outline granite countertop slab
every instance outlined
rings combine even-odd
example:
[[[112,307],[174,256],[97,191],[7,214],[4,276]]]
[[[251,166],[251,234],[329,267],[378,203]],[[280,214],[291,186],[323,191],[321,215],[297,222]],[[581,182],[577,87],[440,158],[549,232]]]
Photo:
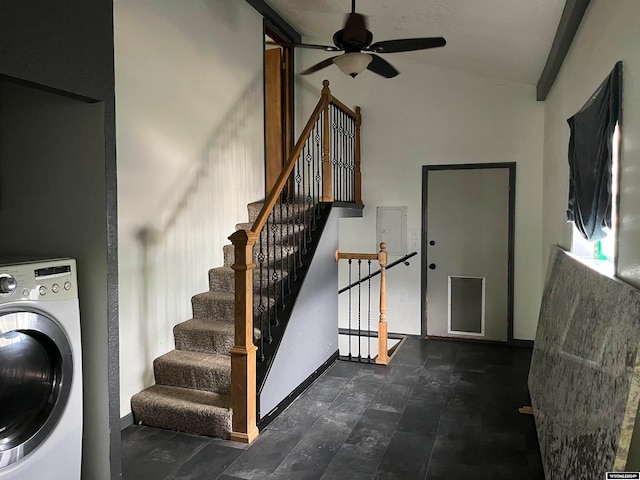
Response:
[[[621,281],[601,274],[580,262],[558,247],[553,247],[544,290],[529,376],[529,387],[546,477],[550,479],[562,478],[586,480],[603,478],[606,471],[625,471],[640,395],[640,291]]]

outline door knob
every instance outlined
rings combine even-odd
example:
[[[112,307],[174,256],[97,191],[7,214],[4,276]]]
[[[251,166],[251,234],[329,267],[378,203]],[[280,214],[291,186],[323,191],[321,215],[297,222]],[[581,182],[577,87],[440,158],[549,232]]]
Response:
[[[430,263],[432,264],[429,264],[428,268],[434,270],[436,269],[436,264],[434,263]]]

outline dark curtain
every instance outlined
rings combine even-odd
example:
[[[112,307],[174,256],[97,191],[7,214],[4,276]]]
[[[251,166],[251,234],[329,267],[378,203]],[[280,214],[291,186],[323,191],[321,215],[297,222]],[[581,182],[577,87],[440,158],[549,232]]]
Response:
[[[604,227],[611,227],[611,218],[612,198],[611,191],[612,141],[615,127],[621,116],[622,62],[617,62],[610,74],[580,111],[567,120],[571,131],[569,146],[570,183],[567,216],[568,221],[573,221],[584,238],[590,241],[596,241],[605,237]]]

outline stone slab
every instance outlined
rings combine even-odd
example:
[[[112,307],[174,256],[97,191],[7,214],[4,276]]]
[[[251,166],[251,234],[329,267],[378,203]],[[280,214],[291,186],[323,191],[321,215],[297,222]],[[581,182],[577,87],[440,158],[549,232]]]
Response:
[[[571,478],[587,480],[604,478],[604,471],[625,471],[640,396],[640,361],[638,357],[640,341],[640,292],[622,281],[599,273],[555,246],[551,253],[528,380],[530,393],[546,478]]]

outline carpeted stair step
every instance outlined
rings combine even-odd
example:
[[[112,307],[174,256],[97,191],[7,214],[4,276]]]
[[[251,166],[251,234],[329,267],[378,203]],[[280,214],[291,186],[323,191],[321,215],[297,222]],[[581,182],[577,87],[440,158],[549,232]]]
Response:
[[[281,248],[270,249],[268,255],[266,251],[262,254],[266,257],[264,261],[260,262],[261,255],[260,249],[255,245],[253,249],[253,261],[259,269],[260,263],[279,269],[283,268],[286,270],[293,267],[293,263],[296,259],[295,255],[298,250],[298,247],[294,245]],[[234,245],[223,245],[224,265],[229,267],[233,265],[235,260],[235,254]]]
[[[195,319],[189,320],[175,325],[173,330],[175,342],[175,348],[178,350],[183,350],[221,355],[229,355],[229,350],[234,346],[234,327],[233,323],[221,322],[213,322],[209,320]]]
[[[232,323],[234,322],[235,298],[233,291],[230,292],[210,291],[195,295],[191,298],[192,306],[193,318],[205,319],[214,321]]]
[[[204,353],[210,353],[220,355],[229,355],[229,350],[233,347],[234,341],[234,327],[232,323],[220,322],[214,322],[209,320],[197,319],[191,319],[175,326],[173,330],[175,342],[175,348],[178,350],[185,350]],[[259,339],[261,334],[260,329],[254,329],[254,338]]]
[[[231,406],[229,396],[215,393],[161,385],[154,385],[133,396],[131,400],[132,411],[134,415],[135,421],[149,426],[199,435],[224,438],[228,439],[231,429]]]
[[[209,270],[209,287],[211,292],[233,292],[235,289],[235,271],[230,267],[217,267]],[[263,270],[261,275],[260,269],[256,268],[253,272],[254,293],[260,291],[260,278],[262,274],[262,278],[263,292],[267,288],[267,284],[270,284],[273,272],[272,270],[269,271]],[[288,274],[286,271],[279,270],[275,271],[278,275],[279,279],[286,279]]]
[[[230,392],[231,370],[230,356],[180,350],[173,350],[153,360],[156,384],[180,387],[219,393],[228,395]]]
[[[284,205],[283,204],[281,209],[279,205],[275,205],[271,218],[280,223],[290,222],[303,219],[306,215],[307,218],[314,207],[304,203],[294,203],[288,206]],[[249,222],[253,223],[257,218],[264,204],[263,202],[256,202],[247,205],[248,211]]]
[[[235,303],[235,296],[233,292],[214,292],[210,291],[196,295],[192,297],[192,304],[193,318],[205,320],[230,323],[234,323]],[[257,311],[257,307],[262,303],[266,308],[272,308],[275,304],[275,299],[266,296],[254,295],[254,311]]]
[[[293,245],[300,242],[300,235],[304,230],[304,225],[300,224],[286,224],[279,223],[275,224],[269,224],[269,226],[262,229],[260,236],[256,242],[258,245],[261,239],[264,245],[266,242],[278,244]],[[236,225],[236,230],[248,230],[252,228],[253,223],[240,223]]]

